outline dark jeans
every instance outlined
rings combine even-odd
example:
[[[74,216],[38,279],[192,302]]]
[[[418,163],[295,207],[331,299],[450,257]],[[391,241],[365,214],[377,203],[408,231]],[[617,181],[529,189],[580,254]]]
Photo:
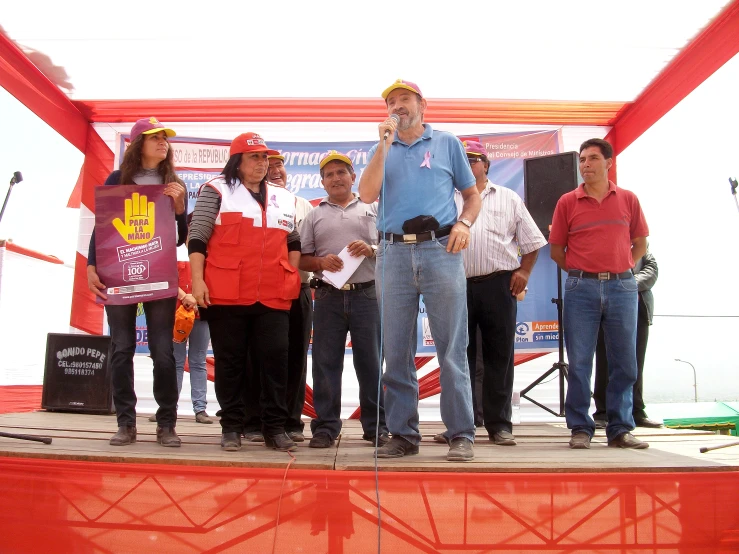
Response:
[[[157,411],[157,423],[164,427],[172,427],[176,426],[178,393],[177,388],[177,377],[173,352],[173,332],[176,304],[176,297],[143,303],[147,326],[148,344],[153,364],[153,395],[159,407]],[[113,396],[117,416],[118,426],[136,426],[136,413],[135,409],[137,400],[134,387],[134,366],[133,362],[136,346],[136,320],[137,304],[121,306],[105,306],[110,330],[112,349],[111,361]]]
[[[219,306],[218,314],[208,314],[208,320],[215,361],[215,393],[221,408],[220,412],[222,432],[241,432],[244,424],[244,412],[243,389],[246,385],[247,361],[251,350],[254,369],[260,377],[260,391],[259,404],[264,435],[273,436],[285,432],[285,422],[287,418],[286,395],[289,316],[287,311],[271,310],[262,313],[248,314],[239,306]]]
[[[484,419],[482,405],[482,396],[484,376],[484,371],[483,344],[481,331],[478,325],[475,335],[476,347],[475,367],[470,365],[471,375],[474,375],[474,397],[473,402],[475,426],[479,427],[483,426]],[[474,372],[471,370],[474,367]],[[470,337],[472,335],[470,330]]]
[[[301,417],[305,402],[307,363],[307,353],[310,341],[313,316],[313,304],[310,287],[306,283],[301,285],[300,296],[292,302],[291,309],[289,313],[288,352],[288,372],[286,390],[286,403],[288,414],[285,424],[285,432],[303,432],[304,424]],[[259,406],[259,400],[261,392],[260,377],[259,372],[252,369],[252,361],[250,356],[243,395],[245,409],[244,432],[262,431],[262,424]]]
[[[474,410],[477,411],[477,400],[475,394],[475,375],[477,363],[477,327],[481,333],[484,371],[482,393],[482,409],[485,428],[490,435],[502,430],[512,432],[511,414],[512,416],[511,401],[514,373],[514,343],[517,309],[517,301],[510,291],[511,272],[507,272],[477,283],[467,280],[467,295],[469,342],[467,353],[471,379]]]
[[[645,358],[649,334],[649,322],[646,307],[640,297],[638,307],[638,313],[636,339],[637,378],[633,388],[633,419],[644,419],[648,417],[645,410],[645,404],[643,398],[643,374]],[[594,397],[596,409],[593,419],[607,420],[606,405],[606,391],[608,383],[608,364],[602,326],[598,336],[595,357],[595,372]]]
[[[376,434],[378,403],[378,385],[380,378],[380,320],[375,287],[352,291],[342,291],[329,287],[318,287],[315,294],[312,367],[314,394],[314,406],[318,417],[310,422],[313,436],[320,432],[328,433],[334,439],[338,437],[342,426],[340,417],[343,367],[347,332],[351,333],[353,360],[359,385],[360,421],[365,434],[372,435]],[[387,432],[384,407],[384,396],[380,390],[379,421],[380,434]]]

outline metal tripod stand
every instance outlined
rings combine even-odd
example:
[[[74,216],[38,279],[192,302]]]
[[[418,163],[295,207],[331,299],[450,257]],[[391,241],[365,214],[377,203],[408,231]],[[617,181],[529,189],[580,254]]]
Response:
[[[557,298],[552,298],[551,302],[557,306],[558,320],[558,361],[553,364],[551,368],[520,392],[520,396],[526,399],[550,413],[558,417],[565,417],[565,383],[568,371],[568,365],[564,360],[563,323],[562,277],[560,268],[556,266],[557,278]],[[550,376],[553,372],[558,372],[559,382],[559,412],[554,411],[548,407],[529,397],[527,393]]]

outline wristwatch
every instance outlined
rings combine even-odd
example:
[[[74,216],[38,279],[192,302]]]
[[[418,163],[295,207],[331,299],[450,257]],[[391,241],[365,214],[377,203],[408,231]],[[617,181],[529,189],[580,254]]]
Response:
[[[378,247],[377,245],[370,245],[371,249],[372,249],[373,257],[376,257],[377,253]]]
[[[469,219],[465,218],[464,218],[457,220],[467,226],[469,228],[471,228],[472,224],[472,223]]]

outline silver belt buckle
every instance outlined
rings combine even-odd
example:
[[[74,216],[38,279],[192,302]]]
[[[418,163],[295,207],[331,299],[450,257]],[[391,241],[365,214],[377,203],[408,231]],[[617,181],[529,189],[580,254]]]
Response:
[[[411,244],[417,243],[417,235],[415,234],[404,234],[403,237],[403,242],[406,243],[413,243]]]
[[[598,279],[601,280],[609,280],[610,276],[610,273],[608,272],[602,272],[598,273]]]

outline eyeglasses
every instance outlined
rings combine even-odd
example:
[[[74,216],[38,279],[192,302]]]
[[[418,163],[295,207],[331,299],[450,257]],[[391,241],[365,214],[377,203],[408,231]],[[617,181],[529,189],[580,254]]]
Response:
[[[474,164],[482,161],[483,160],[479,157],[468,157],[468,161],[470,165],[474,165]]]

